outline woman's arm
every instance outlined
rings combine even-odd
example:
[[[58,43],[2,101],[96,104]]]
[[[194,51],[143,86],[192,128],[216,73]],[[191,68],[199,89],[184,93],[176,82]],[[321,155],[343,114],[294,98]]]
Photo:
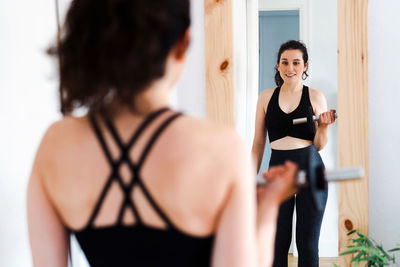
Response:
[[[326,99],[322,92],[316,90],[312,90],[312,94],[311,98],[312,104],[315,110],[314,111],[316,115],[321,115],[317,123],[316,121],[316,134],[314,138],[313,142],[317,149],[320,150],[324,148],[328,141],[328,125],[335,122],[334,111],[327,111],[327,104]]]
[[[256,208],[255,189],[256,183],[254,167],[243,143],[238,141],[230,145],[229,160],[225,162],[225,174],[227,174],[229,179],[229,187],[224,204],[221,209],[216,229],[216,234],[213,253],[212,267],[241,267],[245,266],[253,267],[257,266],[256,228]]]
[[[216,237],[213,254],[212,267],[230,266],[229,267],[241,266],[252,267],[254,266],[265,267],[271,266],[273,261],[276,224],[278,214],[279,206],[283,200],[295,193],[294,187],[295,181],[294,175],[298,168],[295,164],[287,163],[282,166],[272,168],[265,174],[268,181],[267,185],[257,188],[257,203],[255,197],[255,193],[256,183],[254,167],[247,155],[245,145],[242,144],[238,146],[232,146],[230,155],[234,155],[227,170],[233,171],[232,176],[232,181],[227,194],[226,200],[221,210],[216,232]]]
[[[257,173],[261,164],[264,152],[266,140],[267,128],[266,130],[265,119],[266,111],[265,106],[268,105],[267,100],[268,102],[271,94],[268,90],[264,90],[260,95],[258,99],[256,111],[255,129],[255,133],[252,148],[252,157],[255,162],[256,166]]]
[[[47,267],[67,267],[68,263],[69,241],[69,235],[62,223],[54,207],[51,202],[45,189],[39,166],[39,159],[42,155],[43,147],[43,141],[37,154],[30,178],[27,191],[27,207],[28,229],[33,261],[33,266]]]

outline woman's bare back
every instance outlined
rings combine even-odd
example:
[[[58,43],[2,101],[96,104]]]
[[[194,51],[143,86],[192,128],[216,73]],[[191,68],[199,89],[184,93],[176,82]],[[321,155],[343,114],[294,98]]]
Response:
[[[233,163],[235,148],[241,142],[233,130],[185,116],[180,116],[169,125],[155,141],[140,171],[140,177],[156,203],[179,230],[187,234],[197,236],[206,236],[215,232],[219,214],[227,197],[230,184],[236,169],[227,167]],[[45,136],[38,153],[37,164],[46,191],[63,222],[69,229],[78,230],[85,227],[109,177],[112,169],[86,116],[79,118],[67,117],[52,125]],[[119,211],[124,199],[122,188],[115,179],[106,194],[94,224],[98,227],[116,224]],[[136,186],[130,193],[144,223],[150,227],[165,228],[166,224],[159,216],[144,195],[142,190]],[[147,127],[128,153],[132,163],[136,164],[150,138],[156,130],[174,111],[167,111],[156,119]],[[113,120],[116,129],[124,144],[130,139],[144,119],[130,114],[121,114]],[[97,117],[101,132],[111,153],[113,161],[117,161],[121,152],[102,120]],[[129,184],[132,178],[132,173],[127,164],[122,164],[118,170],[124,184]],[[127,209],[123,218],[124,224],[135,224],[135,216]]]

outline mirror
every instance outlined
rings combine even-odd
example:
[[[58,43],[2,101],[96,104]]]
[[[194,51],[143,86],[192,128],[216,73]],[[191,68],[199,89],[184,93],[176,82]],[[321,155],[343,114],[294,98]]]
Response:
[[[278,50],[281,44],[289,40],[301,40],[307,47],[309,55],[309,67],[308,72],[309,76],[303,83],[311,88],[319,90],[325,95],[328,105],[328,109],[337,109],[337,1],[303,0],[284,0],[280,1],[268,0],[247,0],[247,66],[248,79],[247,84],[246,110],[247,118],[246,133],[243,134],[250,147],[254,136],[255,109],[259,93],[264,89],[275,88],[274,76]],[[330,183],[328,198],[321,230],[319,245],[319,257],[338,257],[338,201],[337,186]],[[319,152],[327,169],[335,168],[338,164],[337,137],[337,124],[329,125],[329,143]],[[268,168],[271,150],[267,140],[260,173]],[[292,245],[289,251],[296,256],[295,237],[295,222],[293,222],[293,231]]]

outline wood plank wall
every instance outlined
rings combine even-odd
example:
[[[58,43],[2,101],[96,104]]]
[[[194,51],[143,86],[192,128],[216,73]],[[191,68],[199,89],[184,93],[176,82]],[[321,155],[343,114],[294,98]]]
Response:
[[[369,151],[368,114],[368,0],[338,0],[338,115],[338,157],[339,166],[359,165],[364,168],[366,175],[362,181],[347,182],[339,184],[339,250],[343,251],[348,243],[346,233],[352,229],[356,229],[368,235],[369,198],[368,181],[368,155]],[[341,266],[350,266],[351,256],[342,258]]]
[[[214,121],[233,127],[234,127],[234,101],[233,44],[233,0],[204,0],[205,14],[205,39],[206,61],[206,84],[207,118]]]

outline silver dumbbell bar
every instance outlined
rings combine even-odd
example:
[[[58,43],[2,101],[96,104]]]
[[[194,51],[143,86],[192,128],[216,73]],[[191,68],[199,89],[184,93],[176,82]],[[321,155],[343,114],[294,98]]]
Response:
[[[325,171],[325,181],[328,182],[333,182],[347,180],[360,179],[364,177],[364,171],[362,167],[346,167],[344,168],[340,168],[328,171]],[[296,183],[301,186],[301,185],[305,185],[307,182],[306,175],[307,175],[305,170],[299,170],[299,171],[297,175]]]
[[[305,123],[307,122],[307,118],[305,117],[303,118],[293,119],[293,125],[295,125]],[[313,115],[313,121],[315,121],[319,120],[319,117],[321,116],[317,115]],[[335,120],[338,116],[337,113],[335,113]]]

